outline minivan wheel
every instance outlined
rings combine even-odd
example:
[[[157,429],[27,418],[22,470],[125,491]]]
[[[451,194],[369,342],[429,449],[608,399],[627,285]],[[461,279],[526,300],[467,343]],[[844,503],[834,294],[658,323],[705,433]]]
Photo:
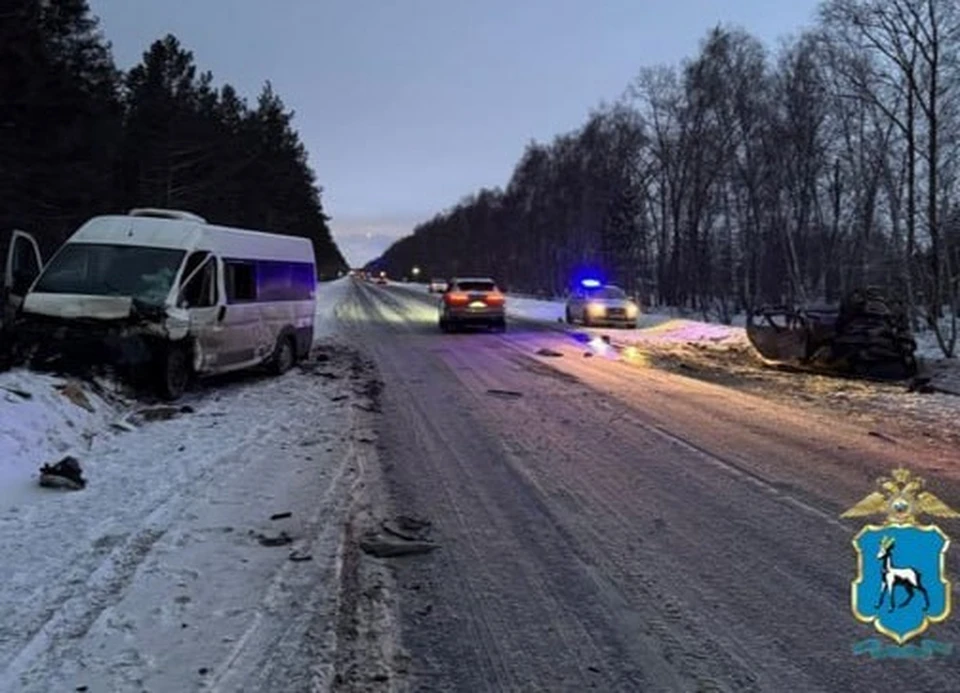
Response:
[[[274,357],[271,364],[271,370],[276,375],[282,375],[292,368],[296,360],[296,356],[293,338],[288,335],[285,335],[280,338],[276,348]]]
[[[165,349],[161,359],[159,393],[162,398],[169,401],[179,399],[186,390],[190,375],[187,352],[182,346],[171,346]]]

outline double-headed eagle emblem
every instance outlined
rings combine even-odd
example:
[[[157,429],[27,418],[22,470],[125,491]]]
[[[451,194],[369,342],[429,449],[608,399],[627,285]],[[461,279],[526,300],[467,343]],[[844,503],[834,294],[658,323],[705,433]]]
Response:
[[[925,480],[903,468],[897,468],[892,471],[890,477],[882,477],[876,481],[878,489],[864,498],[840,516],[847,518],[886,514],[886,524],[917,524],[917,517],[924,514],[936,517],[951,518],[960,517],[960,513],[951,508],[933,494],[924,490]]]

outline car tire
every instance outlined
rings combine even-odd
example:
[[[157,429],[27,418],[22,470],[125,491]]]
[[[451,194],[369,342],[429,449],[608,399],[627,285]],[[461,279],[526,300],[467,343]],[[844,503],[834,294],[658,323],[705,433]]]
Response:
[[[439,318],[438,325],[440,330],[445,333],[450,333],[450,326],[448,321],[443,318]]]
[[[190,367],[187,350],[181,345],[171,345],[163,349],[160,359],[158,390],[159,395],[166,401],[174,401],[180,398],[186,390],[190,379]]]
[[[506,319],[499,319],[501,320],[494,321],[491,325],[492,329],[497,332],[505,332],[507,328]]]
[[[269,365],[270,370],[273,375],[282,375],[290,370],[296,364],[296,348],[293,336],[288,334],[284,334],[279,338]]]
[[[573,317],[570,309],[567,306],[565,313],[565,317],[567,325],[568,324],[573,324]]]

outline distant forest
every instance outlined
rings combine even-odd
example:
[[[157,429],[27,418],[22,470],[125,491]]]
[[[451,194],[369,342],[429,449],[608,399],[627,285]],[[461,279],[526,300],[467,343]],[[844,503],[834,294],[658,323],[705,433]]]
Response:
[[[85,0],[5,0],[0,8],[0,232],[17,227],[36,235],[47,257],[85,220],[98,214],[123,213],[134,207],[163,207],[192,211],[215,223],[312,238],[322,276],[333,277],[347,266],[330,233],[317,185],[304,148],[292,124],[292,114],[267,82],[252,108],[230,85],[216,86],[210,72],[200,72],[191,54],[171,35],[150,45],[139,64],[126,73],[120,72]]]
[[[822,5],[817,24],[772,52],[744,30],[719,26],[708,33],[697,56],[679,66],[644,67],[617,103],[600,106],[579,130],[558,136],[550,144],[530,142],[504,189],[482,189],[395,243],[373,266],[402,277],[418,265],[424,277],[468,273],[492,274],[511,291],[561,296],[577,271],[592,267],[651,306],[666,306],[724,317],[765,304],[835,302],[855,287],[879,286],[910,307],[916,327],[935,326],[946,353],[955,351],[960,295],[960,14],[956,0],[829,0]]]

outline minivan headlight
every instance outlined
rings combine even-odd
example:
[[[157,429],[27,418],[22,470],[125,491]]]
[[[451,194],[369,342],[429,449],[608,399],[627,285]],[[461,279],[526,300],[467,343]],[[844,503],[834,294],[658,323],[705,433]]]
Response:
[[[604,305],[597,303],[591,303],[587,305],[587,311],[589,315],[594,316],[600,316],[605,314],[606,310]]]
[[[627,317],[632,318],[636,318],[639,310],[637,305],[633,303],[629,303],[626,308],[626,313]]]

